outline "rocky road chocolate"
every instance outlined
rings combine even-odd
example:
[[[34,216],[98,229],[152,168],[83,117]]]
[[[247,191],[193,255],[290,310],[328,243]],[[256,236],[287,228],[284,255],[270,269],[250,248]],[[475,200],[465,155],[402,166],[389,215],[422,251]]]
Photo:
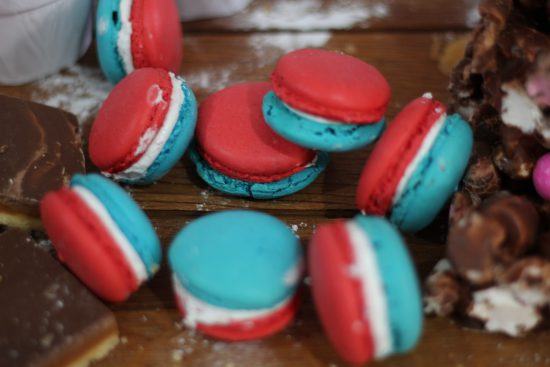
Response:
[[[118,342],[118,332],[115,318],[108,308],[99,301],[69,272],[50,255],[47,250],[40,248],[29,235],[17,229],[10,229],[0,234],[0,367],[41,367],[86,366],[92,360],[103,358]]]
[[[26,229],[40,227],[38,207],[39,202],[46,192],[57,189],[66,183],[74,173],[84,172],[84,159],[76,120],[74,116],[61,110],[35,103],[0,95],[0,223]]]

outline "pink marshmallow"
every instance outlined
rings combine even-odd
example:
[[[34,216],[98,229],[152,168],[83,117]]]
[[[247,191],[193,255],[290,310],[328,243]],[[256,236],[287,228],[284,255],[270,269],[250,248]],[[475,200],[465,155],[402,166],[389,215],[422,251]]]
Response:
[[[538,160],[533,173],[533,179],[534,185],[538,193],[542,197],[546,200],[550,200],[550,153],[547,153]]]

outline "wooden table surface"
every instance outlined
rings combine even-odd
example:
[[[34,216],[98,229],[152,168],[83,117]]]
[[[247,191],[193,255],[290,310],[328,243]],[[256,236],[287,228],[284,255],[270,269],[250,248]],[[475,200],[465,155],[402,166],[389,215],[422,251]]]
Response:
[[[229,18],[185,23],[185,59],[180,72],[191,84],[200,100],[212,92],[236,82],[266,80],[278,57],[292,49],[312,46],[344,51],[375,65],[385,74],[394,91],[388,114],[389,119],[411,99],[429,90],[439,99],[448,100],[447,83],[450,60],[455,60],[469,27],[476,21],[476,0],[355,0],[275,0],[256,0],[246,12]],[[263,340],[244,343],[225,343],[206,338],[182,327],[172,296],[167,267],[163,266],[159,274],[125,303],[112,306],[118,321],[123,342],[106,358],[95,366],[344,366],[325,338],[308,294],[294,324],[277,335]],[[273,201],[254,201],[229,197],[210,189],[202,182],[186,159],[158,183],[148,187],[130,189],[133,196],[145,209],[153,221],[165,248],[180,228],[190,221],[208,212],[233,208],[246,208],[262,210],[277,216],[293,227],[305,245],[317,224],[335,218],[349,218],[355,214],[354,197],[356,182],[369,151],[334,154],[328,169],[315,183],[298,194]],[[371,364],[377,366],[526,366],[550,365],[550,332],[540,332],[518,339],[465,329],[445,319],[430,318],[426,320],[422,341],[414,353]],[[422,279],[444,253],[445,215],[439,221],[417,236],[407,238]],[[37,88],[35,84],[21,87],[0,87],[0,93],[29,98]],[[97,62],[92,51],[84,58],[84,64],[97,69]]]

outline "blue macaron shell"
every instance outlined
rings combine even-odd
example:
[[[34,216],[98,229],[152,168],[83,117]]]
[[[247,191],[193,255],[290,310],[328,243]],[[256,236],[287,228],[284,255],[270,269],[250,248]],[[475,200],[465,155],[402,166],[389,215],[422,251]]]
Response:
[[[195,95],[184,81],[181,86],[184,94],[184,101],[181,107],[176,124],[169,138],[158,156],[148,169],[143,178],[130,182],[133,184],[149,184],[159,179],[171,170],[174,165],[179,161],[185,152],[194,134],[197,118],[197,103]]]
[[[316,122],[296,113],[290,109],[276,96],[274,92],[268,92],[264,98],[263,105],[263,111],[264,117],[269,126],[280,135],[286,139],[307,148],[331,152],[346,151],[363,148],[377,139],[385,128],[385,124],[384,120],[373,124],[360,124],[362,125],[344,123],[338,124],[331,124]]]
[[[421,293],[419,283],[414,265],[399,232],[384,218],[359,215],[353,219],[365,232],[373,246],[376,256],[377,263],[385,292],[393,344],[393,353],[404,353],[414,348],[419,340],[422,332],[423,324],[423,314]]]
[[[196,167],[199,176],[208,184],[212,187],[218,190],[231,195],[259,199],[272,199],[293,194],[303,189],[313,182],[327,166],[329,159],[328,154],[324,152],[318,152],[316,163],[288,177],[278,181],[266,183],[257,183],[244,181],[229,177],[211,167],[200,155],[195,148],[190,148],[190,156]]]
[[[99,61],[102,70],[107,78],[111,83],[115,84],[119,81],[126,75],[121,58],[118,52],[117,42],[119,32],[121,27],[120,16],[120,0],[100,0],[97,8],[96,19],[96,44]]]
[[[302,250],[299,242],[290,229],[281,221],[266,214],[252,211],[232,210],[203,216],[186,226],[175,238],[169,250],[168,259],[173,272],[184,288],[194,296],[210,304],[228,309],[251,310],[270,308],[287,299],[295,293],[299,280],[289,275],[302,261]]]
[[[149,276],[153,275],[159,268],[162,254],[159,239],[150,221],[142,210],[126,191],[110,180],[98,174],[90,174],[86,175],[74,175],[71,181],[71,187],[80,186],[90,191],[103,205],[111,217],[136,251],[145,265]]]
[[[425,227],[431,223],[456,189],[466,169],[473,148],[473,134],[471,128],[460,116],[455,114],[447,117],[444,125],[427,155],[420,163],[407,184],[405,189],[393,207],[390,218],[392,222],[404,231],[415,232]]]

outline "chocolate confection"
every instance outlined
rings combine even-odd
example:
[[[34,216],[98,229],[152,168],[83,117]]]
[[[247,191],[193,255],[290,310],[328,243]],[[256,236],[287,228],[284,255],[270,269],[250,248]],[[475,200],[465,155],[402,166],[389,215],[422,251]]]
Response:
[[[8,229],[0,235],[0,367],[21,367],[32,366],[39,367],[87,366],[91,360],[102,358],[118,343],[118,330],[114,316],[109,309],[94,297],[77,279],[52,257],[48,251],[39,247],[29,235],[17,229]]]
[[[67,183],[72,175],[84,171],[84,159],[76,120],[74,116],[61,110],[34,103],[0,95],[0,158],[0,223],[26,229],[40,227],[38,205],[40,200],[46,192],[57,189]]]

